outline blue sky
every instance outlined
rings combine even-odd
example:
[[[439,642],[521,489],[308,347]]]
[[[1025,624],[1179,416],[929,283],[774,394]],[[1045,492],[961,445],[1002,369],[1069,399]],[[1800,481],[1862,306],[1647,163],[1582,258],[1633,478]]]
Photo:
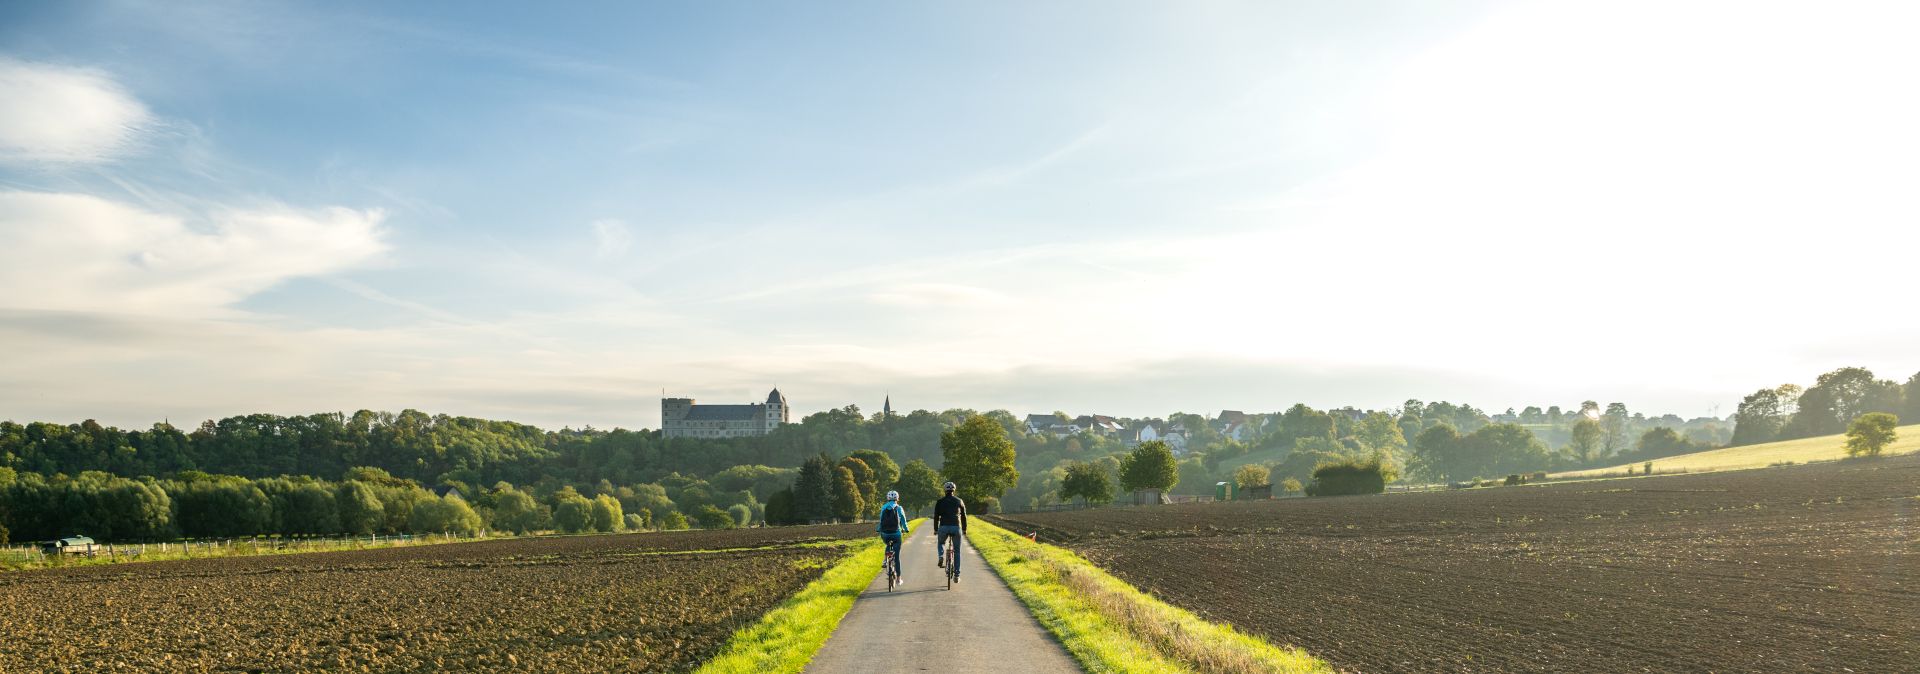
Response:
[[[1920,316],[1884,311],[1912,281],[1897,253],[1918,245],[1916,99],[1903,65],[1917,62],[1914,10],[1900,3],[1809,5],[1750,3],[609,3],[556,10],[523,3],[113,3],[8,4],[0,10],[0,418],[144,422],[243,413],[410,407],[555,425],[654,426],[660,389],[713,401],[751,401],[778,383],[802,412],[893,395],[904,406],[1150,414],[1293,404],[1387,406],[1409,397],[1462,400],[1491,408],[1620,400],[1648,412],[1725,413],[1743,392],[1856,363],[1902,379],[1920,366]]]

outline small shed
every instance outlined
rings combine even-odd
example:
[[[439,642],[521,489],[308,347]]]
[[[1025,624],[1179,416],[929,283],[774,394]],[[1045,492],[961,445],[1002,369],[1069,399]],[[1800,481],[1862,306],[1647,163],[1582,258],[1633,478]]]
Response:
[[[1251,487],[1249,487],[1239,491],[1235,500],[1263,500],[1272,498],[1273,486],[1270,484]]]
[[[93,539],[85,536],[71,536],[42,543],[42,552],[46,554],[79,554],[92,555],[97,547]]]
[[[1168,502],[1164,494],[1161,490],[1151,489],[1141,489],[1133,492],[1133,503],[1136,505],[1156,505],[1163,504]]]

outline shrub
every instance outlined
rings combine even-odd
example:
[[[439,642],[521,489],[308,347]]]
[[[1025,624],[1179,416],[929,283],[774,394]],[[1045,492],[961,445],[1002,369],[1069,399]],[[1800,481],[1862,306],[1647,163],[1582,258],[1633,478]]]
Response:
[[[1849,456],[1862,457],[1878,457],[1885,448],[1897,439],[1898,418],[1892,414],[1877,412],[1863,415],[1852,422],[1847,431],[1846,449]]]
[[[1290,493],[1298,493],[1302,491],[1302,487],[1301,483],[1298,479],[1291,477],[1287,477],[1281,484],[1284,491]]]
[[[1314,471],[1312,484],[1307,486],[1306,493],[1310,496],[1325,496],[1381,493],[1385,491],[1385,486],[1392,478],[1392,470],[1377,456],[1366,460],[1350,459],[1320,464]]]
[[[1243,490],[1270,484],[1271,470],[1264,466],[1255,464],[1247,464],[1239,467],[1234,474],[1234,480],[1237,486]]]
[[[990,496],[981,498],[977,500],[969,505],[969,514],[983,514],[998,513],[1002,512],[999,498]]]
[[[744,528],[750,526],[752,522],[752,511],[750,507],[744,504],[737,504],[730,506],[727,510],[728,514],[738,526]]]
[[[1503,483],[1506,486],[1516,486],[1525,484],[1526,480],[1523,476],[1516,474],[1510,474],[1505,479]]]
[[[727,511],[711,505],[703,505],[695,516],[702,529],[729,529],[735,527],[735,520]]]
[[[592,502],[577,494],[571,494],[559,498],[554,508],[552,517],[555,527],[563,533],[577,533],[589,530],[593,526]]]
[[[621,505],[617,499],[602,493],[593,500],[590,511],[593,528],[597,531],[609,533],[617,531],[624,523],[624,515]]]
[[[662,530],[673,531],[685,530],[689,528],[689,523],[687,519],[683,514],[676,510],[672,510],[661,520],[660,527]]]
[[[627,513],[624,518],[625,528],[630,531],[639,531],[646,528],[646,519],[637,513]]]

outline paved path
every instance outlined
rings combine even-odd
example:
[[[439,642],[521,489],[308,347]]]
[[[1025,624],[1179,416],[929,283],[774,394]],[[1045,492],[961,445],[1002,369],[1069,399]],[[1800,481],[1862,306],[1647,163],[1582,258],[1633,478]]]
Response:
[[[1043,674],[1078,673],[1083,671],[970,546],[962,546],[962,582],[947,591],[943,569],[936,567],[934,527],[925,523],[912,532],[903,544],[904,584],[888,593],[884,575],[875,569],[876,577],[804,671],[810,674],[872,673],[930,671],[952,674],[1021,672]]]

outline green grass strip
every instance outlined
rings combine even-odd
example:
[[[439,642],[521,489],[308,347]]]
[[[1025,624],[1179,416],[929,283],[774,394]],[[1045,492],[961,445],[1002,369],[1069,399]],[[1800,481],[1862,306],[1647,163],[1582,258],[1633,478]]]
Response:
[[[1034,615],[1088,671],[1097,673],[1170,672],[1218,673],[1333,672],[1331,666],[1301,650],[1276,646],[1226,625],[1208,622],[1185,610],[1167,604],[1110,575],[1069,550],[1033,542],[977,518],[981,531],[969,534],[969,540]]]
[[[800,672],[825,643],[861,593],[875,579],[884,556],[884,548],[875,541],[873,545],[863,547],[836,564],[800,592],[765,615],[760,621],[736,632],[715,658],[696,670],[696,674],[779,674]],[[909,531],[923,522],[923,518],[909,523]]]

